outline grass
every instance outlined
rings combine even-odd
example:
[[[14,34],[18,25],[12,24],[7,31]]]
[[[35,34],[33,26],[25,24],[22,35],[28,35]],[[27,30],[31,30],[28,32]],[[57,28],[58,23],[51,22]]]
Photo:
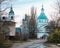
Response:
[[[21,43],[28,42],[30,41],[26,41],[18,40],[6,40],[3,44],[4,48],[9,48],[10,47],[15,43]]]
[[[11,47],[14,43],[12,41],[8,40],[4,42],[3,45],[4,46],[7,48]]]

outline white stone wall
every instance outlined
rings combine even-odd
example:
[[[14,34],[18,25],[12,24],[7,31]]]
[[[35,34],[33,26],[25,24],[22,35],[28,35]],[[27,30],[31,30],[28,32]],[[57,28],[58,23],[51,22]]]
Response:
[[[9,35],[11,36],[15,36],[15,26],[10,26],[10,31]]]

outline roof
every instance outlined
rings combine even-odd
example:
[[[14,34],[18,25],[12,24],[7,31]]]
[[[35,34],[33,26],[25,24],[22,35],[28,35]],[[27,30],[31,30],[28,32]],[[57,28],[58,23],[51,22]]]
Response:
[[[45,14],[46,13],[41,13],[38,18],[39,19],[47,19],[47,18]]]
[[[15,28],[15,32],[21,32],[21,29],[19,28]]]
[[[11,6],[10,10],[9,15],[14,14],[14,12]]]
[[[42,4],[41,13],[38,18],[39,19],[47,19],[47,16],[45,15],[43,6]]]

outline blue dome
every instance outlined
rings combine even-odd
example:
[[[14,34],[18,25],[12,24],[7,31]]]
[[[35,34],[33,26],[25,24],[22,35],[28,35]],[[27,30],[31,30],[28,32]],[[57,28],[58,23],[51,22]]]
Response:
[[[39,19],[47,19],[46,15],[43,13],[41,13],[38,18]]]

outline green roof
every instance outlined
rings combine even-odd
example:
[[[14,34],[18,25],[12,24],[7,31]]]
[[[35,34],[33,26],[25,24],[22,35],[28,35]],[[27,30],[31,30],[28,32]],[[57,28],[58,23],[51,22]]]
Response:
[[[42,4],[41,13],[38,18],[39,19],[47,19],[47,16],[45,15],[43,6]]]
[[[14,14],[14,11],[12,10],[8,13],[10,14]]]
[[[41,13],[38,18],[39,19],[47,19],[46,15],[43,13]]]
[[[12,8],[12,6],[9,13],[9,15],[14,14],[14,12]]]
[[[23,20],[24,21],[28,21],[26,14],[25,17]]]
[[[17,27],[16,29],[15,27],[15,32],[21,32],[21,28]]]

